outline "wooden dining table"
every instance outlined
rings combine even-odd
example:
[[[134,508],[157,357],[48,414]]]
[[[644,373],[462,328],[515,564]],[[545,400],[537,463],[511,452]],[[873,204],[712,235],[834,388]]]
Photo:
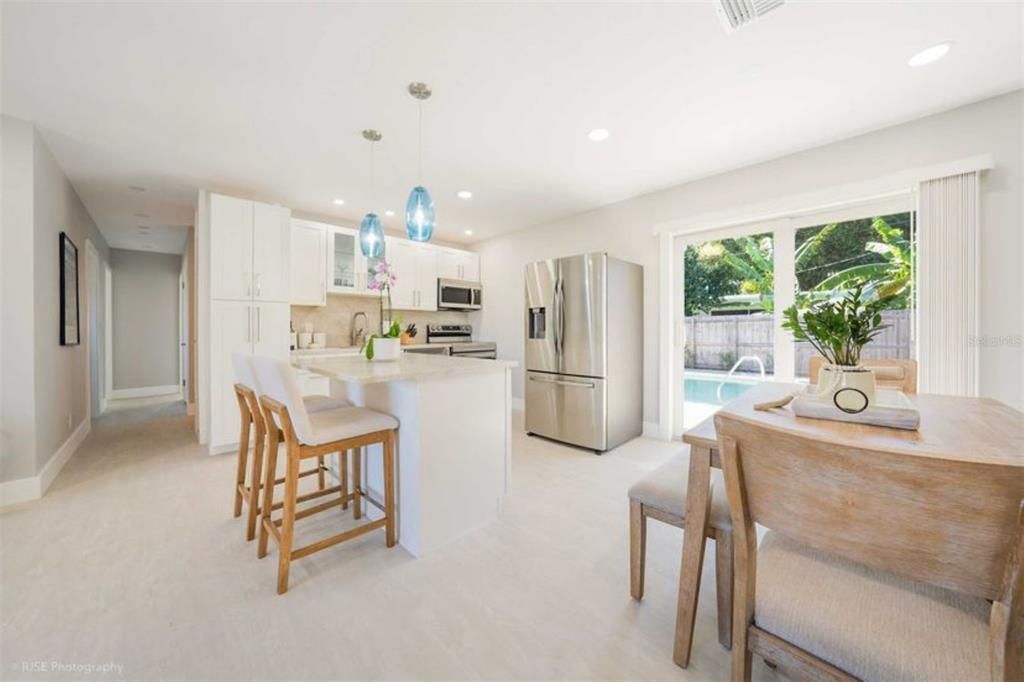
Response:
[[[774,400],[804,389],[802,384],[767,382],[755,386],[719,410],[798,435],[836,444],[886,450],[911,456],[940,458],[957,462],[986,465],[992,476],[998,476],[1007,486],[1016,487],[1024,497],[1024,413],[993,399],[920,394],[907,396],[920,412],[920,428],[914,431],[842,422],[796,417],[788,406],[760,412],[754,409],[755,404]],[[721,468],[714,420],[712,416],[685,432],[682,439],[690,448],[687,503],[680,570],[673,658],[677,666],[686,667],[690,661],[711,497],[711,467]]]

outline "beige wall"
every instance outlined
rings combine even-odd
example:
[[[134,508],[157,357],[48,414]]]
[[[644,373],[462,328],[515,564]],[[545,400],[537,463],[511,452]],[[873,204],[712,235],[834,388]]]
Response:
[[[0,121],[2,125],[2,187],[0,241],[0,304],[2,308],[2,322],[0,326],[0,480],[6,481],[35,475],[35,447],[34,327],[32,286],[33,278],[33,179],[34,131],[29,123],[4,116]]]
[[[738,214],[777,202],[780,197],[793,197],[831,188],[850,186],[913,169],[991,152],[997,166],[982,179],[981,334],[992,342],[981,349],[981,394],[1024,408],[1024,349],[1020,346],[1024,328],[1024,306],[1019,295],[1024,288],[1022,221],[1022,121],[1024,117],[1024,93],[1018,91],[939,114],[617,203],[597,210],[485,241],[478,245],[487,300],[482,316],[481,336],[497,341],[501,357],[523,362],[523,267],[537,259],[601,250],[644,265],[644,420],[654,422],[658,420],[658,239],[651,235],[657,224],[731,212]],[[513,394],[522,397],[522,369],[516,373]]]
[[[182,255],[116,249],[112,249],[110,256],[113,284],[112,310],[113,336],[113,390],[180,385],[179,344],[179,290]]]
[[[89,310],[85,283],[86,241],[90,241],[105,262],[110,249],[42,138],[29,123],[3,116],[4,170],[3,251],[3,464],[0,480],[7,481],[36,475],[87,416],[89,407],[88,362],[85,343]],[[59,233],[66,232],[79,250],[80,329],[83,343],[77,346],[59,345]]]

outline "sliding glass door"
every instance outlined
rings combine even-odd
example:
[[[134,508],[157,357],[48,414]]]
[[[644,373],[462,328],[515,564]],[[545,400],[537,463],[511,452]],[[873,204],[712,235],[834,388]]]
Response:
[[[673,314],[672,431],[675,436],[703,420],[758,382],[773,379],[786,382],[807,381],[809,360],[815,351],[807,343],[798,343],[781,327],[783,310],[792,305],[803,310],[817,301],[844,296],[853,285],[862,284],[868,297],[885,297],[890,303],[883,315],[888,328],[865,349],[864,359],[915,358],[914,281],[915,272],[914,217],[910,193],[875,202],[776,218],[768,221],[677,236],[673,246]]]
[[[758,231],[729,237],[692,240],[684,246],[684,298],[683,363],[685,374],[682,394],[684,428],[688,428],[711,415],[723,404],[743,393],[754,383],[771,375],[774,369],[775,324],[774,237],[773,232]]]

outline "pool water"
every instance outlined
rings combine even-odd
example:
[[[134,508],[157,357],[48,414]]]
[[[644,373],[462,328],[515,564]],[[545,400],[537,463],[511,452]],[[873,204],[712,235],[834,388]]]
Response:
[[[723,381],[712,378],[685,378],[684,384],[685,392],[685,401],[705,403],[715,405],[722,405],[738,397],[751,388],[755,384],[738,381]]]

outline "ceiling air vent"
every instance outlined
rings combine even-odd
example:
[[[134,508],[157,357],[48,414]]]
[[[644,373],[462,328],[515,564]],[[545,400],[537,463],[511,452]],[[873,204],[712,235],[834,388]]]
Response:
[[[727,32],[732,32],[749,23],[784,4],[785,0],[712,0]]]

